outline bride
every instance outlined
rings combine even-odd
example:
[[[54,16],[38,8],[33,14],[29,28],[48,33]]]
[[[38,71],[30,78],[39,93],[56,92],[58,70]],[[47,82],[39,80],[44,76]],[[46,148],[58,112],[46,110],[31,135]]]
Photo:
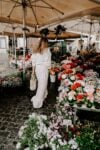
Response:
[[[36,95],[32,97],[31,101],[32,101],[34,109],[35,108],[41,108],[43,104],[43,102],[47,96],[48,92],[47,92],[48,76],[48,70],[51,66],[51,55],[50,51],[48,47],[48,40],[45,38],[41,38],[40,42],[39,43],[38,47],[36,51],[33,51],[32,58],[31,56],[32,62],[32,66],[37,78],[38,83]]]

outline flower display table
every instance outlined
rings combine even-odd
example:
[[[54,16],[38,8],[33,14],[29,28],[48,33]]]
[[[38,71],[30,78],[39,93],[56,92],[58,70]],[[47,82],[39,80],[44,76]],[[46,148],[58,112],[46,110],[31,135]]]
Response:
[[[72,59],[69,61],[62,61],[64,62],[61,66],[61,70],[58,77],[61,82],[59,89],[58,87],[59,94],[58,99],[58,103],[63,103],[67,104],[71,106],[75,106],[83,108],[91,108],[96,109],[98,104],[99,105],[100,105],[100,78],[99,78],[97,73],[91,69],[89,68],[87,64],[80,64],[81,61],[76,59]],[[100,109],[99,107],[97,108]]]
[[[96,112],[100,112],[100,109],[93,108],[89,108],[85,107],[87,108],[79,107],[75,106],[77,107],[73,107],[77,110],[81,110],[88,111]]]
[[[99,88],[99,79],[96,73],[92,70],[87,70],[88,66],[84,65],[83,64],[80,68],[79,63],[78,65],[79,60],[74,60],[74,62],[68,61],[68,63],[66,64],[61,64],[59,72],[58,78],[61,82],[59,89],[58,88],[59,93],[56,104],[55,105],[53,110],[51,110],[51,115],[47,116],[48,115],[42,115],[35,113],[31,114],[28,119],[20,129],[18,134],[19,136],[19,141],[16,146],[18,150],[22,149],[24,150],[28,150],[32,149],[37,150],[41,149],[42,150],[46,149],[55,150],[73,150],[84,149],[88,150],[93,149],[98,149],[99,145],[98,139],[96,139],[96,135],[98,135],[98,134],[94,127],[89,124],[85,126],[86,125],[82,125],[77,116],[77,110],[82,110],[95,111],[100,112],[100,110],[94,108],[94,101],[99,102],[100,95],[98,94]],[[58,68],[54,67],[50,70],[50,72],[53,76],[55,74],[55,70],[58,70]]]
[[[4,68],[0,70],[0,86],[3,87],[15,87],[23,85],[22,84],[22,80],[21,75],[19,70],[13,68],[7,67],[9,68]]]

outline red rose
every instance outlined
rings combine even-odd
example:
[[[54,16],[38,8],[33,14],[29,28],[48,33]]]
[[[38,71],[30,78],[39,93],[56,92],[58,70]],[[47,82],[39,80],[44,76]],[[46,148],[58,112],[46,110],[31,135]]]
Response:
[[[73,73],[73,70],[72,69],[68,69],[67,68],[66,73],[69,74]]]
[[[76,97],[77,101],[82,101],[84,97],[84,95],[82,94],[78,94]]]
[[[71,86],[71,90],[75,90],[79,87],[81,87],[81,84],[77,82],[75,83]]]
[[[77,72],[76,76],[79,80],[83,80],[84,78],[84,76],[82,74],[78,73]]]

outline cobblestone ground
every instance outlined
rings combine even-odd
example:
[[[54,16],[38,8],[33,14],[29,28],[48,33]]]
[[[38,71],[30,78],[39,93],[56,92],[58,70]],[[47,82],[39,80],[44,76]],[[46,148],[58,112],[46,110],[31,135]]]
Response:
[[[17,136],[19,129],[23,124],[28,117],[28,115],[32,113],[32,112],[45,113],[45,112],[47,113],[51,112],[49,111],[54,105],[56,97],[55,94],[55,87],[53,90],[52,87],[49,91],[49,95],[47,101],[47,102],[42,109],[33,109],[32,105],[30,101],[30,99],[33,94],[33,93],[22,91],[15,92],[11,91],[7,93],[6,92],[4,93],[3,94],[0,92],[0,95],[2,94],[2,96],[0,96],[0,145],[0,150],[13,150],[17,149],[15,147],[17,139]],[[54,92],[53,97],[52,94],[50,92]]]
[[[16,150],[15,146],[17,141],[17,137],[19,129],[23,124],[28,117],[32,112],[43,113],[48,115],[51,113],[56,100],[57,91],[57,87],[53,85],[50,85],[49,90],[49,94],[45,104],[44,104],[43,108],[39,109],[33,109],[32,105],[30,101],[31,97],[35,94],[31,92],[28,91],[30,90],[25,90],[22,88],[17,90],[12,89],[6,90],[0,90],[0,150]],[[92,115],[91,116],[91,112],[80,112],[78,116],[80,116],[80,119],[84,120],[85,119],[92,121],[99,127],[100,125],[100,120],[99,113],[92,113]],[[97,123],[93,121],[98,121]],[[99,130],[100,132],[100,127]]]

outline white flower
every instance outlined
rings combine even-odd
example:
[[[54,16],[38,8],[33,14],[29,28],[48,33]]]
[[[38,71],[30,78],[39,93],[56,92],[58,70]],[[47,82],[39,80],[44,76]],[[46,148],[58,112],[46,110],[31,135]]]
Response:
[[[55,146],[55,144],[51,144],[51,146],[52,150],[57,150]]]
[[[22,127],[21,125],[20,130],[23,130],[28,126],[26,125],[23,126]]]
[[[67,96],[67,93],[64,89],[63,91],[59,93],[59,102],[63,101],[66,96]]]
[[[43,143],[40,147],[39,145],[39,149],[43,149],[44,148],[44,144]]]
[[[30,148],[28,147],[23,150],[30,150]]]
[[[21,143],[19,141],[16,146],[16,149],[19,150],[21,149]]]
[[[34,150],[38,150],[39,149],[36,145],[34,149]]]
[[[72,83],[69,79],[65,79],[63,83],[65,87],[66,86],[72,85]]]
[[[75,76],[74,75],[69,78],[73,81],[75,80]]]
[[[47,131],[47,129],[44,123],[42,122],[41,121],[39,129],[39,133],[43,133],[45,135]]]
[[[45,115],[41,115],[41,116],[43,120],[47,120],[47,116]]]
[[[64,74],[62,75],[62,79],[64,79],[68,76],[65,74]]]
[[[28,126],[26,125],[22,126],[21,126],[19,131],[18,134],[20,138],[23,134],[24,129]]]
[[[77,73],[76,72],[76,69],[75,68],[71,69],[73,70],[73,74]]]
[[[59,91],[63,90],[63,86],[61,86],[58,88],[58,92]]]
[[[78,148],[78,144],[76,143],[75,143],[70,147],[74,150],[75,149],[76,150]]]
[[[36,140],[37,138],[37,134],[35,134],[33,135]]]
[[[77,91],[81,93],[82,93],[83,90],[82,87],[79,87],[75,90]]]
[[[74,139],[70,139],[68,143],[69,145],[73,145],[75,142],[75,140]]]
[[[29,115],[29,118],[35,118],[36,117],[36,113],[31,113],[33,114]]]
[[[20,138],[23,134],[23,131],[19,130],[18,134]]]
[[[78,147],[78,145],[74,139],[71,139],[68,143],[70,146],[71,144],[71,149],[77,149]]]
[[[45,143],[44,146],[47,147],[48,147],[48,143]]]
[[[61,139],[58,139],[59,144],[61,145],[65,145],[65,141],[64,143]]]
[[[76,92],[74,91],[70,91],[68,94],[68,99],[70,100],[75,99],[75,96]]]

